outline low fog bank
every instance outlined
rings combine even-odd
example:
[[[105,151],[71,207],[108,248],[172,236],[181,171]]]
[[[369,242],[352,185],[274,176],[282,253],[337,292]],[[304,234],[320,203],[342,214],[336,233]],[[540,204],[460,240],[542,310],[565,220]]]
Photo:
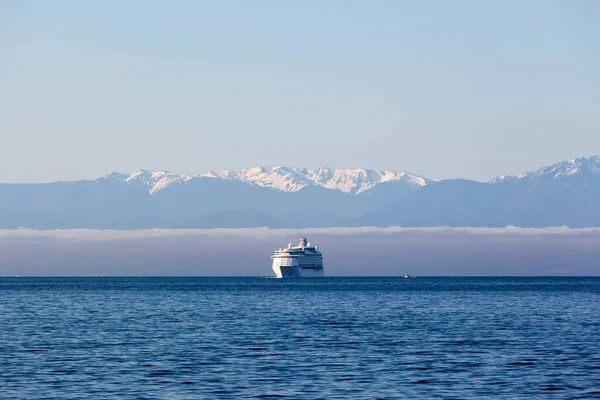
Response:
[[[295,244],[304,235],[314,244],[319,245],[324,254],[326,274],[330,276],[400,276],[406,273],[419,276],[453,276],[554,275],[558,276],[581,275],[600,275],[600,229],[546,228],[542,229],[504,228],[335,228],[295,230],[258,228],[251,229],[143,230],[138,231],[76,230],[39,231],[26,229],[12,230],[0,230],[0,275],[5,276],[272,276],[270,254],[276,248],[285,247],[290,240]]]

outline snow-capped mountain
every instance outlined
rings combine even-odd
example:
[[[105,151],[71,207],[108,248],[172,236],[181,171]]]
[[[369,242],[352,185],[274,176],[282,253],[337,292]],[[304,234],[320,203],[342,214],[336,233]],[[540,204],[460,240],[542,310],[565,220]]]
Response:
[[[295,228],[352,226],[503,226],[542,227],[547,226],[600,227],[600,156],[568,160],[516,176],[502,176],[485,183],[460,179],[436,181],[405,172],[377,171],[362,169],[302,169],[283,167],[260,167],[240,170],[214,171],[198,175],[184,175],[163,171],[153,172],[142,170],[127,174],[114,172],[95,180],[33,184],[0,184],[0,228],[19,228],[54,229],[87,228],[112,229],[250,227]]]
[[[300,174],[293,168],[281,167],[266,168],[264,167],[256,167],[254,168],[235,170],[230,170],[210,171],[202,175],[204,177],[245,182],[264,187],[272,188],[287,192],[296,192],[311,184],[311,181],[304,176]]]
[[[162,171],[153,172],[145,170],[139,170],[130,174],[125,174],[117,172],[113,172],[99,179],[120,183],[125,183],[131,185],[141,185],[147,187],[150,194],[152,194],[165,188],[171,185],[171,184],[185,182],[195,178],[194,176],[177,174],[172,172]]]
[[[299,169],[280,166],[278,167],[258,167],[246,169],[210,171],[200,175],[184,175],[163,171],[153,172],[145,170],[140,170],[130,174],[113,172],[99,179],[134,185],[142,185],[148,188],[149,193],[153,194],[168,187],[172,184],[207,178],[243,182],[262,187],[270,188],[286,192],[296,192],[308,186],[317,186],[346,193],[357,194],[367,191],[379,184],[389,182],[396,182],[403,183],[415,190],[437,181],[405,172],[379,171],[364,169],[332,169],[328,168],[308,169]]]
[[[490,181],[490,183],[495,183],[512,182],[520,180],[524,181],[529,180],[555,180],[560,178],[586,174],[600,174],[600,156],[593,156],[588,158],[577,158],[564,161],[532,171],[528,171],[516,176],[499,176]]]
[[[595,157],[571,159],[516,176],[501,176],[485,183],[458,179],[442,181],[434,185],[427,186],[411,195],[402,198],[392,205],[385,206],[361,218],[360,225],[378,226],[387,225],[418,226],[495,226],[501,227],[510,225],[526,227],[566,226],[573,227],[600,227],[600,155]]]
[[[340,191],[345,193],[358,194],[366,191],[381,183],[390,182],[404,182],[409,186],[416,188],[425,186],[435,180],[426,178],[405,172],[383,171],[378,171],[366,169],[333,169],[329,168],[307,169],[300,169],[284,167],[276,167],[270,168],[259,167],[250,169],[234,170],[211,171],[201,176],[242,181],[287,192],[296,192],[310,185],[320,186],[328,189]]]
[[[320,168],[318,169],[301,169],[298,172],[305,176],[315,184],[329,189],[338,190],[347,193],[358,194],[366,191],[381,183],[392,182],[403,182],[415,189],[425,186],[438,180],[429,179],[406,172],[382,171],[359,169],[338,169]]]

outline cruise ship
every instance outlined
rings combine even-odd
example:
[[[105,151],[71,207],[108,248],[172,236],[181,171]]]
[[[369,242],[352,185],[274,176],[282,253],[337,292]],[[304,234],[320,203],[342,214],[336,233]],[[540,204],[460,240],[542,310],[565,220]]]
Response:
[[[299,244],[293,247],[290,242],[286,248],[281,248],[274,251],[271,257],[273,261],[272,266],[277,278],[308,277],[324,277],[323,260],[322,253],[318,250],[318,246],[312,247],[306,238],[301,238]]]

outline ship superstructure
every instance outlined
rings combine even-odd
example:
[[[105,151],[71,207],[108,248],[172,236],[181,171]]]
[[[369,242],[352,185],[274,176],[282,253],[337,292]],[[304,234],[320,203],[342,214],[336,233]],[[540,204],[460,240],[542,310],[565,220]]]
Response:
[[[323,258],[322,253],[318,250],[318,246],[313,247],[305,238],[301,238],[299,244],[293,247],[290,242],[286,248],[281,248],[274,251],[271,257],[273,261],[272,266],[273,270],[278,278],[305,277],[320,277],[324,276],[323,263]]]

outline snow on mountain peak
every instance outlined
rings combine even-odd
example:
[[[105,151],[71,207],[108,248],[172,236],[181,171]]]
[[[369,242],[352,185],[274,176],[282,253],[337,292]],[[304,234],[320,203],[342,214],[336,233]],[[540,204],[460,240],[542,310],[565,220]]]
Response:
[[[532,171],[528,171],[517,176],[501,176],[493,179],[488,183],[497,183],[516,180],[531,179],[557,179],[561,177],[585,173],[596,174],[600,174],[600,156],[594,156],[587,158],[577,158],[564,161]]]
[[[315,184],[334,190],[339,190],[348,193],[358,194],[370,189],[380,183],[404,180],[416,186],[426,186],[426,181],[424,178],[403,172],[385,171],[379,171],[360,169],[339,169],[320,168],[311,170],[306,168],[299,171]]]
[[[183,182],[192,179],[194,176],[176,174],[171,172],[163,171],[152,172],[147,170],[138,170],[138,171],[128,174],[113,172],[101,178],[102,179],[121,183],[134,184],[140,184],[147,187],[150,194],[152,194],[176,182]]]
[[[425,186],[430,182],[435,181],[405,172],[379,171],[364,169],[333,169],[329,168],[301,169],[278,166],[276,167],[255,167],[246,169],[210,171],[200,175],[182,175],[165,171],[152,172],[147,170],[141,170],[128,174],[114,172],[105,176],[101,179],[134,185],[141,185],[148,188],[149,193],[153,194],[175,183],[180,183],[195,179],[207,178],[246,182],[246,183],[288,192],[296,192],[308,186],[319,186],[333,190],[354,194],[358,194],[368,190],[381,183],[402,181],[414,188]]]
[[[304,177],[299,174],[293,169],[284,167],[274,167],[270,168],[260,167],[237,170],[232,170],[210,171],[202,175],[204,177],[216,178],[228,180],[236,180],[254,184],[264,187],[268,187],[290,192],[295,192],[307,186],[310,182]]]
[[[389,182],[402,182],[415,189],[425,186],[438,180],[428,179],[406,172],[398,172],[385,170],[320,168],[312,169],[278,166],[274,167],[257,167],[235,170],[226,170],[210,171],[200,175],[183,175],[165,171],[152,172],[147,170],[139,170],[130,174],[113,172],[99,179],[134,185],[142,185],[146,187],[149,193],[153,194],[174,184],[186,182],[190,180],[207,178],[237,181],[287,192],[296,192],[308,186],[318,186],[333,190],[351,194],[359,194],[369,190],[377,185]],[[499,176],[489,181],[490,185],[525,180],[543,180],[556,179],[581,174],[600,174],[600,155],[587,158],[577,158],[564,161],[529,172],[515,176],[507,175]]]
[[[114,171],[106,175],[99,179],[105,180],[122,183],[126,181],[126,180],[129,175],[127,174],[122,173]]]
[[[514,176],[503,175],[495,178],[488,182],[493,184],[495,183],[499,183],[506,182],[518,179],[518,178]]]
[[[306,169],[299,169],[279,166],[270,168],[260,167],[236,170],[211,171],[201,176],[207,177],[242,181],[288,192],[296,192],[309,185],[321,186],[329,189],[341,191],[347,193],[358,194],[370,189],[380,183],[398,181],[406,181],[409,185],[419,187],[427,185],[428,179],[405,172],[379,171],[360,169],[332,169],[328,168]]]
[[[187,175],[181,175],[169,172],[161,171],[152,173],[151,178],[152,186],[151,184],[150,195],[174,183],[184,182],[189,180],[194,177]]]

